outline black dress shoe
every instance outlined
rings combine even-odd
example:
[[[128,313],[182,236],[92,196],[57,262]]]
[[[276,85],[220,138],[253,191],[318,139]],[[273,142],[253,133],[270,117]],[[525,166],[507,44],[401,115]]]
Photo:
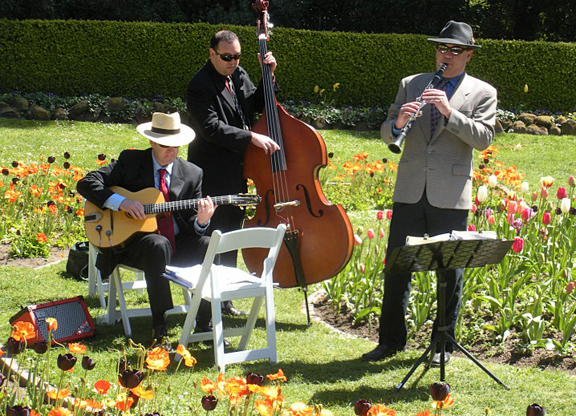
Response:
[[[441,352],[438,352],[433,355],[432,362],[431,361],[432,366],[439,367],[441,364]],[[451,358],[451,352],[446,351],[444,354],[444,361],[445,365],[448,364]]]
[[[154,327],[154,330],[153,339],[157,341],[167,337],[168,333],[167,327],[165,324],[161,324]]]
[[[362,359],[365,361],[376,361],[396,355],[398,352],[404,349],[391,348],[383,344],[379,345],[373,350],[369,352],[362,355]]]
[[[243,316],[248,315],[247,312],[241,311],[232,306],[228,307],[226,307],[222,308],[222,314],[225,315],[235,317]]]

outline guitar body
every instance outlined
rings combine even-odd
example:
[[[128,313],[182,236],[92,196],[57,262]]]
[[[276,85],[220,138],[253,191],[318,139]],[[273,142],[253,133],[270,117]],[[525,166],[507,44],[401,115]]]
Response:
[[[138,233],[150,233],[158,231],[158,227],[156,218],[157,214],[148,214],[144,220],[135,219],[124,212],[120,212],[109,209],[102,210],[92,203],[86,200],[85,205],[85,228],[88,240],[94,245],[102,249],[117,247],[125,243]],[[127,198],[137,200],[145,204],[161,203],[165,202],[162,194],[157,188],[146,188],[137,192],[132,192],[120,187],[114,186],[109,188],[114,192]]]

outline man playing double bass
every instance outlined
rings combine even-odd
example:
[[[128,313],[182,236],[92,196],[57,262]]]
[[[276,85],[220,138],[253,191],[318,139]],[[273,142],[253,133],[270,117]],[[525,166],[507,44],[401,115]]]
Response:
[[[202,189],[203,195],[215,195],[247,192],[247,184],[243,174],[244,154],[250,142],[270,154],[278,150],[279,146],[267,136],[249,131],[253,127],[255,112],[261,112],[264,106],[264,95],[261,83],[258,87],[253,84],[247,73],[239,64],[241,53],[241,45],[236,34],[227,30],[221,30],[211,38],[209,52],[209,59],[190,81],[187,92],[187,107],[189,115],[189,123],[197,135],[194,141],[190,143],[188,150],[188,160],[201,167],[204,173]],[[212,218],[209,233],[216,229],[225,232],[241,229],[244,218],[244,212],[241,208],[230,205],[219,207]],[[221,255],[221,263],[228,266],[236,266],[237,251]],[[269,64],[273,74],[277,62],[270,51],[263,58],[263,64]],[[237,315],[241,313],[230,305],[223,311],[228,314]]]
[[[434,235],[467,229],[468,210],[472,208],[472,163],[473,149],[483,150],[493,142],[497,100],[496,90],[488,84],[467,74],[465,69],[473,54],[480,46],[475,44],[471,27],[466,23],[449,21],[442,30],[438,38],[429,39],[436,47],[436,66],[448,65],[438,86],[423,91],[433,77],[430,73],[410,76],[402,80],[394,103],[390,108],[387,120],[381,125],[381,136],[386,143],[394,141],[413,114],[417,114],[420,103],[415,99],[420,96],[423,102],[427,103],[407,134],[402,156],[399,163],[394,195],[393,213],[386,256],[387,260],[395,248],[403,246],[408,236]],[[380,321],[379,346],[362,356],[363,360],[374,361],[390,357],[405,348],[407,339],[405,316],[411,286],[411,273],[386,273],[384,277],[384,296]],[[453,337],[460,308],[463,277],[462,269],[446,271],[446,322],[449,334]],[[441,361],[440,352],[434,351],[432,365],[439,365]],[[449,361],[453,345],[446,344],[445,364]],[[437,329],[437,320],[434,325],[433,334]]]

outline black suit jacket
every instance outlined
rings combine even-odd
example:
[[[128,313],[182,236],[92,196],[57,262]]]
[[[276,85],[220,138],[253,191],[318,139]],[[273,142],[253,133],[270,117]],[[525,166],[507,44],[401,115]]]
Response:
[[[189,116],[189,123],[196,133],[196,137],[188,146],[188,160],[201,167],[204,172],[203,189],[204,195],[216,195],[246,192],[246,182],[243,177],[243,166],[244,154],[251,139],[250,131],[243,129],[242,119],[236,110],[233,100],[225,86],[225,78],[216,71],[209,61],[198,71],[189,83],[187,94],[187,105]],[[255,112],[262,111],[264,104],[263,88],[261,84],[256,88],[243,68],[238,67],[232,76],[235,91],[249,127],[253,125]]]
[[[149,187],[155,187],[152,154],[152,148],[144,150],[126,150],[121,153],[117,161],[87,174],[77,185],[78,192],[84,197],[99,207],[104,209],[103,204],[113,193],[108,188],[112,186],[120,186],[132,192],[136,192]],[[174,164],[170,184],[169,196],[171,201],[201,198],[202,170],[193,164],[176,157]],[[174,215],[181,234],[198,237],[194,227],[194,222],[196,218],[196,210],[187,210],[175,211]],[[104,274],[109,274],[122,259],[122,253],[112,254],[107,252],[106,255],[99,255],[97,265]]]

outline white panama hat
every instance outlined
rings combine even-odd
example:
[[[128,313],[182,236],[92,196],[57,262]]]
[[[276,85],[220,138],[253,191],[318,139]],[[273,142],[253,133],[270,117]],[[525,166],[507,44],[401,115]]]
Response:
[[[189,143],[195,138],[195,132],[189,127],[181,123],[180,117],[179,113],[165,114],[166,113],[155,112],[152,116],[152,121],[137,126],[137,131],[147,138],[161,145],[173,147],[178,147]]]

